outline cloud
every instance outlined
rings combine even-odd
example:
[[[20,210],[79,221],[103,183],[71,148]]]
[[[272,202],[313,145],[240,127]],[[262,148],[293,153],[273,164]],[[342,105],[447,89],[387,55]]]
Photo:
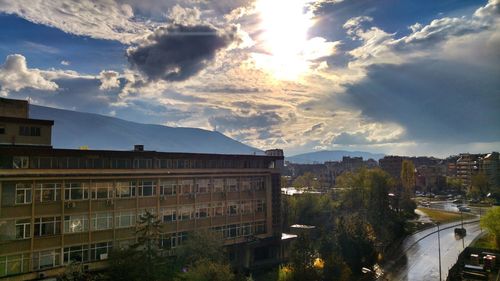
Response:
[[[61,65],[68,66],[70,65],[70,62],[66,60],[62,60],[60,63]]]
[[[33,22],[57,28],[69,33],[79,35],[89,36],[93,38],[117,40],[124,43],[128,43],[135,40],[147,32],[150,29],[146,23],[136,21],[131,6],[127,4],[120,4],[113,0],[105,0],[93,1],[87,0],[73,1],[69,0],[55,1],[5,0],[7,1],[0,1],[0,11],[10,14],[14,14]]]
[[[116,88],[120,86],[119,73],[115,71],[101,71],[99,75],[99,78],[101,82],[101,84],[99,88],[102,90],[108,90],[114,88]]]
[[[167,27],[160,27],[152,34],[147,38],[147,42],[138,46],[127,49],[127,57],[132,67],[139,70],[152,80],[162,79],[168,81],[181,81],[185,80],[201,71],[215,56],[217,51],[226,47],[235,40],[235,28],[228,30],[219,30],[212,26],[208,25],[187,26],[181,25],[171,25]]]
[[[19,91],[25,88],[31,88],[52,91],[58,89],[58,84],[47,79],[39,69],[30,69],[27,67],[26,58],[19,54],[13,54],[7,56],[4,64],[0,66],[0,93],[6,96],[9,91]]]

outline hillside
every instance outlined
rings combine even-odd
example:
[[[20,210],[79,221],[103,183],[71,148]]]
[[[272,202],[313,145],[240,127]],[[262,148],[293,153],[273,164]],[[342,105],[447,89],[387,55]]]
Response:
[[[66,148],[75,149],[81,146],[87,146],[92,149],[132,150],[134,144],[143,144],[147,150],[174,152],[215,153],[226,154],[259,154],[263,152],[246,145],[217,132],[193,128],[171,127],[159,125],[143,124],[127,121],[121,119],[95,114],[78,112],[34,105],[30,105],[30,118],[54,120],[55,122],[53,129],[52,140],[54,148]]]
[[[377,160],[384,157],[384,154],[374,153],[359,151],[332,150],[332,151],[325,150],[323,151],[311,152],[288,157],[284,160],[294,163],[303,164],[320,163],[324,163],[326,161],[341,161],[343,156],[357,157],[361,157],[365,160],[372,158],[372,159]]]

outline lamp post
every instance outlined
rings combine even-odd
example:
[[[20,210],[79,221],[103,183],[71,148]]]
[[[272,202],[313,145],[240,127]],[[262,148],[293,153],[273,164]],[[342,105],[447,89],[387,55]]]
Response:
[[[441,259],[440,242],[440,234],[439,223],[437,223],[438,233],[438,249],[439,265],[439,279],[440,281],[442,280]]]

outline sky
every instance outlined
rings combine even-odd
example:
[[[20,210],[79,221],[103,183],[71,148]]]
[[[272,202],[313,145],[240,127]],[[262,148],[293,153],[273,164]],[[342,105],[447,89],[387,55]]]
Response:
[[[29,100],[34,104],[101,114],[138,122],[216,130],[244,143],[261,149],[282,148],[286,155],[322,150],[343,149],[406,155],[431,155],[442,157],[463,152],[478,152],[500,151],[500,0],[223,0],[101,0],[57,1],[1,0],[0,8],[0,96]]]

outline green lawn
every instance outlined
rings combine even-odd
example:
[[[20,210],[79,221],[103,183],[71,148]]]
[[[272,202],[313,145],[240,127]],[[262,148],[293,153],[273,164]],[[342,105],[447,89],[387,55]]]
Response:
[[[487,233],[488,234],[486,234],[474,242],[471,246],[474,247],[482,248],[487,249],[500,250],[500,248],[496,245],[494,236]]]
[[[427,208],[418,208],[421,212],[425,213],[432,221],[442,223],[447,223],[455,221],[460,221],[461,217],[460,213],[450,212],[446,211]],[[476,218],[476,216],[469,214],[464,213],[463,215],[463,219],[466,220],[474,218]]]

